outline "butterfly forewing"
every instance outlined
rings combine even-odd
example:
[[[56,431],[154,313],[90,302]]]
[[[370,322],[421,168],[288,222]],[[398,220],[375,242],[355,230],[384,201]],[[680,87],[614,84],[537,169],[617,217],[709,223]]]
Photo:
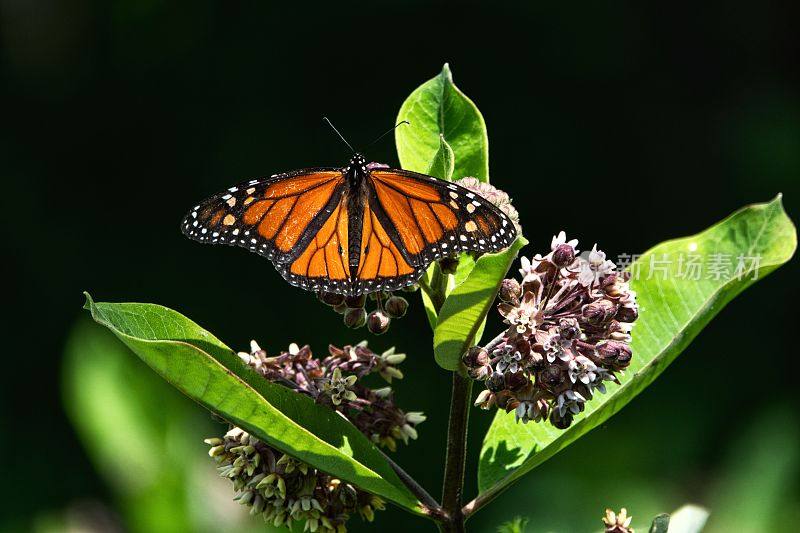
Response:
[[[342,196],[344,180],[341,170],[330,168],[319,168],[300,171],[242,183],[206,200],[192,209],[182,222],[182,230],[188,237],[201,242],[239,246],[269,258],[279,270],[287,263],[293,260],[331,216]]]
[[[371,206],[382,218],[386,219],[394,231],[390,231],[412,266],[426,266],[435,259],[452,255],[460,251],[497,252],[509,246],[516,236],[516,229],[505,213],[478,194],[455,184],[424,175],[402,170],[383,169],[371,171]]]

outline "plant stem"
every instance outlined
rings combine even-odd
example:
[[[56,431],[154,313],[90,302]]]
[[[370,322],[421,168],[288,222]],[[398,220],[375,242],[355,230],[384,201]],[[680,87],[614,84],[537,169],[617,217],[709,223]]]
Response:
[[[465,468],[466,464],[467,433],[473,381],[454,371],[452,381],[451,401],[448,425],[448,434],[445,461],[445,469],[441,507],[437,510],[441,513],[437,521],[440,531],[444,533],[465,533],[465,517],[462,512],[462,504]],[[437,264],[433,270],[429,286],[429,296],[438,316],[445,300],[449,276],[443,273]]]
[[[445,464],[445,472],[442,499],[442,507],[447,516],[446,520],[440,523],[440,530],[444,532],[463,532],[465,517],[461,510],[462,501],[466,458],[467,434],[469,414],[469,406],[471,401],[472,381],[457,372],[453,372],[453,379]]]
[[[498,483],[469,502],[461,508],[461,513],[466,519],[487,504],[496,497],[508,487],[508,484],[504,484]]]
[[[430,283],[430,291],[429,296],[436,311],[437,315],[440,311],[446,297],[446,292],[448,280],[448,275],[444,274],[438,264],[435,264],[433,270]]]

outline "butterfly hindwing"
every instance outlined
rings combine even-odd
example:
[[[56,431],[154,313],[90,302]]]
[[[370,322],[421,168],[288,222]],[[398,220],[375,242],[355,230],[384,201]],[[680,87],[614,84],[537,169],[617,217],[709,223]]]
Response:
[[[374,209],[372,201],[368,199],[364,204],[360,232],[361,242],[358,266],[353,284],[355,293],[366,293],[381,290],[395,290],[412,284],[417,281],[426,267],[411,264],[399,241],[389,232],[393,226],[383,215],[382,211]]]
[[[349,266],[348,258],[349,242],[348,228],[349,222],[348,207],[345,195],[339,193],[339,197],[330,215],[319,225],[318,229],[308,228],[310,238],[305,240],[301,250],[291,262],[276,266],[284,278],[292,284],[311,291],[348,292]]]

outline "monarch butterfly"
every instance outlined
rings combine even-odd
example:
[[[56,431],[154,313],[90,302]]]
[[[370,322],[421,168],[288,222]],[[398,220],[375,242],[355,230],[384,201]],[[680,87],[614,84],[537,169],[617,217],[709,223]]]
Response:
[[[240,246],[268,258],[288,283],[307,290],[330,292],[353,296],[383,290],[395,290],[415,283],[432,261],[461,251],[496,252],[509,246],[516,236],[515,226],[503,212],[479,195],[458,185],[419,173],[368,164],[362,155],[356,153],[343,168],[325,167],[304,169],[241,183],[205,200],[190,210],[182,223],[182,231],[189,238],[206,243]]]

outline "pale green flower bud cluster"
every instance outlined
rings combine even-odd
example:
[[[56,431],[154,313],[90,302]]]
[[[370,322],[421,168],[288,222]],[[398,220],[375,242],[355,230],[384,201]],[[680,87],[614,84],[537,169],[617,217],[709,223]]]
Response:
[[[366,341],[341,348],[329,346],[327,358],[319,359],[314,357],[309,347],[291,344],[288,350],[271,357],[256,342],[252,340],[249,352],[239,352],[241,360],[266,379],[287,387],[341,413],[359,430],[376,444],[394,452],[399,439],[405,443],[418,437],[417,426],[427,418],[420,412],[404,412],[394,402],[392,386],[371,389],[361,379],[370,374],[377,374],[389,384],[404,377],[398,367],[407,357],[391,348],[379,355],[368,349]],[[251,513],[262,515],[267,522],[277,526],[303,522],[305,530],[342,533],[348,518],[356,512],[371,522],[375,510],[383,510],[384,504],[381,499],[280,452],[235,426],[224,437],[205,440],[211,447],[208,454],[216,460],[220,475],[233,481],[237,502],[250,507]]]
[[[353,514],[359,514],[364,520],[373,521],[374,511],[384,509],[385,504],[382,499],[314,468],[273,448],[239,428],[234,426],[224,437],[205,439],[210,448],[209,455],[216,461],[220,476],[231,479],[236,493],[233,499],[242,505],[248,507],[251,515],[260,515],[268,523],[277,527],[284,526],[291,527],[293,523],[303,524],[303,531],[326,533],[346,533],[346,522]]]

